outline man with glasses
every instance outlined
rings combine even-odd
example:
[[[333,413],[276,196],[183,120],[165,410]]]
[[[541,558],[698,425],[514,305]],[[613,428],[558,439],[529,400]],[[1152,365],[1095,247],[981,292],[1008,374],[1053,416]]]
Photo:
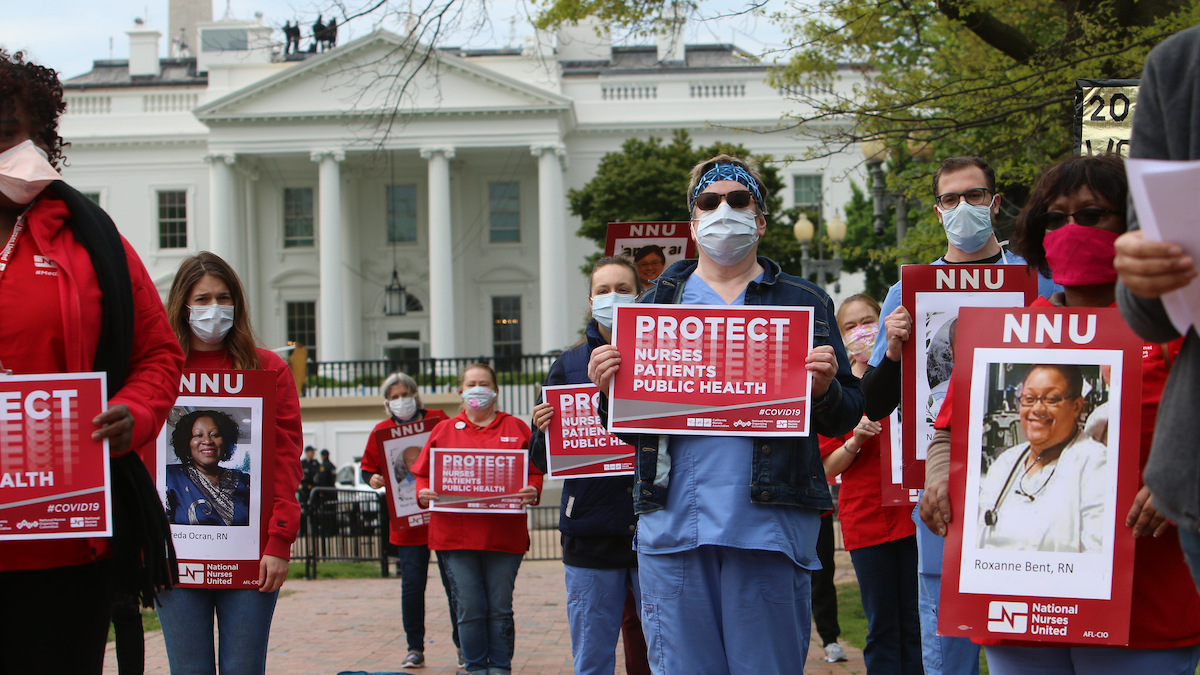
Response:
[[[960,156],[945,159],[932,177],[935,211],[946,232],[947,246],[945,254],[931,264],[1026,264],[1025,259],[1003,249],[994,234],[993,221],[998,212],[1003,197],[996,192],[995,171],[980,157]],[[978,675],[979,647],[965,638],[940,637],[936,634],[937,612],[944,540],[932,533],[916,516],[918,549],[918,587],[923,661],[926,675]],[[913,321],[901,304],[901,285],[898,281],[890,289],[882,305],[881,315],[884,319],[867,371],[862,382],[868,418],[877,420],[887,417],[898,406],[901,396],[901,347],[910,336]],[[1039,294],[1048,298],[1057,288],[1051,280],[1039,275]]]

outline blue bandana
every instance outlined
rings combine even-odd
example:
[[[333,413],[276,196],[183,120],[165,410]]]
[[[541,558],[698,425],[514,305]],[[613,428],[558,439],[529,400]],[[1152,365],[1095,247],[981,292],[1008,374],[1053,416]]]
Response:
[[[717,163],[703,174],[689,198],[688,203],[689,214],[694,210],[694,203],[697,195],[714,182],[725,180],[735,181],[745,186],[752,194],[762,214],[766,214],[765,203],[757,182],[749,172],[739,165],[730,163]]]

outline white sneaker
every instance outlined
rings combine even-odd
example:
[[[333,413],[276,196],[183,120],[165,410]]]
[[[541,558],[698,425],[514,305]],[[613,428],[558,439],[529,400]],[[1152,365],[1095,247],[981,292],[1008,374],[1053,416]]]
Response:
[[[463,657],[461,646],[460,648],[456,648],[457,654],[457,667],[462,668],[466,668],[466,663]]]
[[[843,649],[837,642],[832,642],[824,646],[825,656],[824,661],[829,663],[844,662],[848,660],[848,658]]]

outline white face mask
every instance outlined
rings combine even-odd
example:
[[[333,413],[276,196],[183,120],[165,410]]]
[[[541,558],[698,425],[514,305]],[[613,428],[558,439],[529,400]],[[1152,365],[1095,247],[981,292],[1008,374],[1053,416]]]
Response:
[[[620,303],[631,303],[636,301],[637,295],[623,294],[613,292],[594,296],[592,298],[592,316],[601,325],[607,329],[611,330],[613,318],[613,305]]]
[[[417,410],[417,406],[415,397],[400,397],[387,402],[391,412],[397,419],[406,420],[414,416]]]
[[[62,178],[48,161],[48,156],[29,139],[16,145],[0,154],[0,192],[17,204],[22,205],[30,203],[52,182]]]
[[[200,340],[210,345],[216,345],[221,343],[233,325],[235,308],[231,305],[210,304],[210,305],[189,306],[190,313],[189,322],[193,332]]]
[[[742,261],[754,247],[758,240],[758,228],[755,213],[750,209],[733,209],[724,200],[716,209],[702,213],[694,222],[693,234],[699,246],[710,259],[723,266],[732,266]]]
[[[995,199],[995,195],[989,205],[971,205],[962,199],[954,209],[944,210],[939,206],[935,207],[941,215],[948,241],[951,245],[965,253],[973,253],[982,249],[988,242],[992,236],[991,206]]]

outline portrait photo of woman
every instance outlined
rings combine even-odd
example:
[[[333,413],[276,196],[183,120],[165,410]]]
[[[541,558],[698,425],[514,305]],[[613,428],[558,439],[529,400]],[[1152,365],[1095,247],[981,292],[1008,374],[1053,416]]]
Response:
[[[1104,386],[1097,365],[1053,364],[1047,363],[1031,365],[993,365],[988,389],[1003,397],[1009,381],[1019,378],[1012,402],[1000,403],[994,415],[1016,415],[1019,433],[1017,444],[1007,448],[984,448],[997,454],[980,480],[979,547],[1010,550],[1097,553],[1103,550],[1108,448],[1084,432],[1084,424]]]
[[[231,462],[242,434],[237,423],[231,415],[218,410],[196,410],[181,416],[170,434],[170,444],[180,464],[168,464],[166,468],[166,507],[168,519],[172,524],[228,526],[249,526],[250,476],[245,470],[220,465]]]

